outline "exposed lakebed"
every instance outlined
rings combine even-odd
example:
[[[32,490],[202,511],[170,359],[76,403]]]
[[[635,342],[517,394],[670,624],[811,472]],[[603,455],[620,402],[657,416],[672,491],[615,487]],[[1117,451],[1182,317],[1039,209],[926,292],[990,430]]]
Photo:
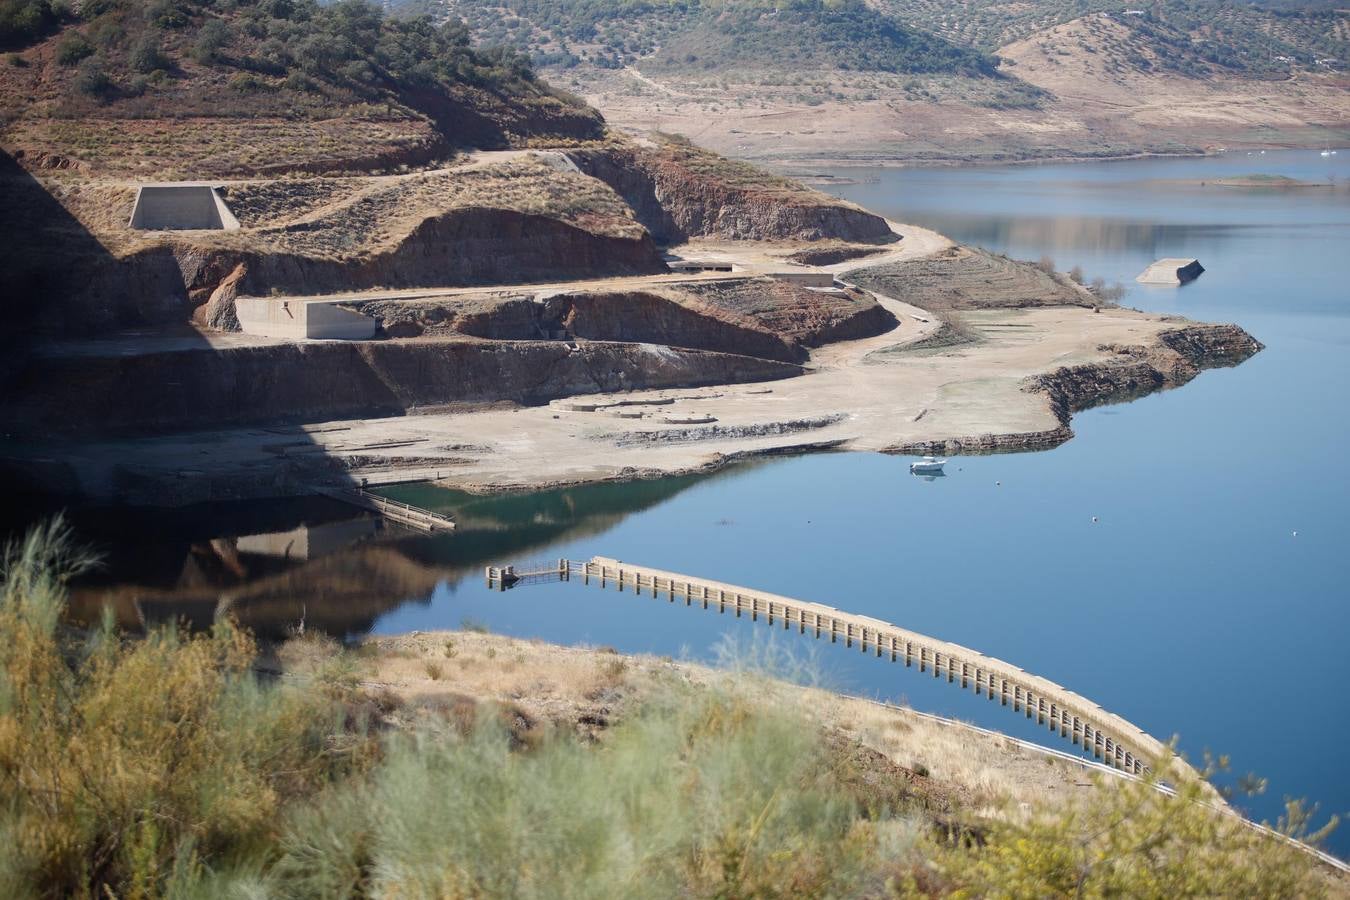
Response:
[[[893,699],[1062,747],[1022,717],[914,670],[727,616],[572,584],[538,585],[499,595],[482,585],[482,565],[539,557],[604,555],[832,604],[978,649],[1066,685],[1164,739],[1176,732],[1191,759],[1210,749],[1271,780],[1268,793],[1248,804],[1258,817],[1275,817],[1284,795],[1307,796],[1329,813],[1350,811],[1350,780],[1335,750],[1350,734],[1350,716],[1337,688],[1350,679],[1347,537],[1350,352],[1350,205],[1344,192],[1223,187],[1199,182],[1260,172],[1312,181],[1350,178],[1350,161],[1307,153],[982,169],[841,171],[866,183],[832,189],[895,220],[919,223],[967,243],[1128,283],[1127,305],[1244,326],[1267,350],[1235,369],[1207,372],[1184,388],[1077,415],[1074,441],[1044,453],[955,458],[942,479],[912,478],[905,459],[863,454],[828,454],[759,462],[708,476],[596,485],[536,493],[478,497],[418,485],[388,489],[390,496],[454,512],[461,528],[452,535],[398,537],[326,503],[253,504],[160,514],[114,512],[77,515],[77,524],[107,548],[109,564],[85,596],[115,585],[125,619],[212,614],[223,595],[255,628],[280,630],[299,620],[347,634],[455,627],[468,620],[505,633],[702,659],[715,658],[725,641],[768,640],[799,653],[829,686]],[[1198,257],[1208,271],[1183,289],[1144,288],[1131,281],[1150,261],[1163,256]],[[255,535],[226,552],[212,537]],[[1330,842],[1341,855],[1350,850],[1350,832]]]

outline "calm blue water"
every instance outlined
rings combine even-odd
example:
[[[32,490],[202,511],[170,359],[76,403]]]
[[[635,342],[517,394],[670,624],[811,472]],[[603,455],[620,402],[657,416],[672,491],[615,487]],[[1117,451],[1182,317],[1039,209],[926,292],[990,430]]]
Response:
[[[1350,683],[1350,522],[1350,412],[1350,193],[1343,190],[1259,190],[1200,186],[1200,180],[1254,173],[1350,182],[1350,152],[1331,159],[1301,154],[1000,168],[840,172],[879,181],[834,190],[894,219],[928,225],[962,241],[1128,283],[1126,304],[1243,325],[1268,347],[1239,368],[1208,372],[1182,389],[1077,416],[1074,440],[1052,452],[954,459],[945,478],[929,482],[908,475],[906,459],[863,454],[818,455],[745,466],[716,475],[478,499],[419,486],[393,489],[391,495],[453,510],[461,527],[451,536],[377,541],[310,560],[282,560],[238,545],[254,601],[235,604],[252,628],[278,630],[306,613],[314,626],[349,633],[451,628],[471,619],[497,632],[704,660],[718,658],[720,645],[769,639],[800,657],[830,687],[897,700],[1068,749],[1018,715],[911,669],[727,616],[572,583],[490,593],[482,583],[482,565],[542,557],[605,555],[823,602],[977,648],[1064,684],[1163,738],[1176,734],[1192,760],[1207,750],[1230,755],[1235,773],[1255,772],[1270,779],[1269,793],[1246,804],[1259,819],[1278,816],[1285,795],[1317,800],[1326,814],[1350,812],[1350,775],[1338,751],[1350,738],[1345,686]],[[240,577],[215,563],[214,536],[274,532],[351,514],[295,507],[229,510],[216,506],[179,516],[79,520],[110,549],[107,582],[132,582],[169,596],[164,615],[215,608],[216,580]],[[1197,256],[1209,271],[1184,289],[1143,289],[1131,279],[1162,256]],[[1332,850],[1350,855],[1349,827],[1333,837]]]
[[[1338,750],[1350,736],[1344,686],[1350,683],[1350,522],[1350,413],[1350,194],[1342,190],[1266,190],[1200,186],[1199,180],[1260,172],[1313,180],[1350,180],[1350,153],[1328,161],[1311,152],[1218,158],[974,169],[843,171],[841,175],[881,180],[833,190],[889,216],[1021,258],[1054,257],[1058,266],[1130,285],[1126,305],[1242,324],[1268,348],[1237,369],[1208,372],[1182,389],[1077,416],[1075,440],[1051,452],[957,459],[945,479],[927,483],[907,474],[905,459],[859,454],[822,455],[777,462],[678,487],[671,497],[584,536],[537,544],[527,555],[580,558],[601,554],[818,600],[975,647],[1070,686],[1163,738],[1175,734],[1192,760],[1207,750],[1230,755],[1235,773],[1253,771],[1270,779],[1268,794],[1246,803],[1257,817],[1275,818],[1285,796],[1308,797],[1329,814],[1350,812],[1350,776]],[[769,629],[652,600],[562,584],[491,594],[472,576],[379,618],[378,632],[452,626],[469,617],[497,631],[703,659],[714,657],[725,634],[742,642]],[[785,644],[807,654],[825,682],[1055,743],[1020,717],[912,671],[790,635]],[[1131,279],[1161,256],[1196,256],[1209,271],[1182,289],[1144,289]],[[1350,831],[1333,837],[1333,850],[1350,852]]]

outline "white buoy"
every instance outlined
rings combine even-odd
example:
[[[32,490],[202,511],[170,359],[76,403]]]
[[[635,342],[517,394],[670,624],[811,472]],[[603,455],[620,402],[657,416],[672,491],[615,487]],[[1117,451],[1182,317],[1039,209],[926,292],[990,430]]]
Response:
[[[1292,533],[1293,538],[1294,537],[1297,537],[1298,533],[1295,529]]]
[[[1096,524],[1099,520],[1097,516],[1092,516],[1092,522]]]

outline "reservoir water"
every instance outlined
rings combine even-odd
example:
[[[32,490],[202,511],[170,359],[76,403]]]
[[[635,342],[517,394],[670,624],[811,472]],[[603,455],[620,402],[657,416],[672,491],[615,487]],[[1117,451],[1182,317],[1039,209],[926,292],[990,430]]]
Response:
[[[75,523],[107,552],[108,567],[81,590],[81,604],[112,588],[126,617],[150,618],[159,597],[165,615],[210,614],[226,586],[241,616],[263,630],[300,619],[345,634],[483,625],[496,632],[704,660],[772,633],[761,624],[573,583],[488,592],[481,566],[530,558],[607,556],[822,602],[976,648],[1068,686],[1198,758],[1207,750],[1231,756],[1234,771],[1269,778],[1267,794],[1242,803],[1259,819],[1278,816],[1284,796],[1307,797],[1326,814],[1350,812],[1350,774],[1339,753],[1350,737],[1350,540],[1350,193],[1342,187],[1229,187],[1213,180],[1250,174],[1283,175],[1306,182],[1350,181],[1350,157],[1301,153],[974,169],[841,170],[853,183],[826,188],[895,219],[922,224],[968,243],[1127,284],[1124,304],[1244,326],[1268,348],[1238,368],[1206,372],[1184,388],[1076,416],[1074,441],[1044,453],[955,458],[941,479],[912,478],[905,459],[863,454],[829,454],[761,462],[708,476],[475,498],[421,486],[392,488],[389,495],[454,512],[461,529],[452,535],[365,540],[376,528],[324,503],[251,505],[165,513],[78,513]],[[796,654],[829,687],[896,700],[1067,749],[1020,716],[912,669],[776,631],[774,643]],[[1152,260],[1196,256],[1208,271],[1183,288],[1142,288],[1132,280]],[[240,536],[239,556],[224,562],[212,538]],[[1350,828],[1329,842],[1340,855],[1350,854]]]

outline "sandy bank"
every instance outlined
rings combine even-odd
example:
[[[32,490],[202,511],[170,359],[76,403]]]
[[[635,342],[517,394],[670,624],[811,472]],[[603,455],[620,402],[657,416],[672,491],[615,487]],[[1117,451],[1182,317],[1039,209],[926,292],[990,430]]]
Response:
[[[1030,749],[1011,739],[920,715],[913,711],[749,674],[663,658],[621,655],[607,648],[568,647],[471,631],[435,631],[367,639],[362,646],[363,685],[392,693],[403,703],[400,715],[410,724],[439,709],[485,702],[503,705],[529,729],[555,727],[603,742],[603,733],[652,696],[674,685],[705,689],[744,687],[749,678],[766,704],[790,704],[805,711],[834,739],[865,747],[887,771],[938,810],[960,808],[992,813],[997,809],[1054,809],[1094,788],[1091,774],[1097,767]]]

